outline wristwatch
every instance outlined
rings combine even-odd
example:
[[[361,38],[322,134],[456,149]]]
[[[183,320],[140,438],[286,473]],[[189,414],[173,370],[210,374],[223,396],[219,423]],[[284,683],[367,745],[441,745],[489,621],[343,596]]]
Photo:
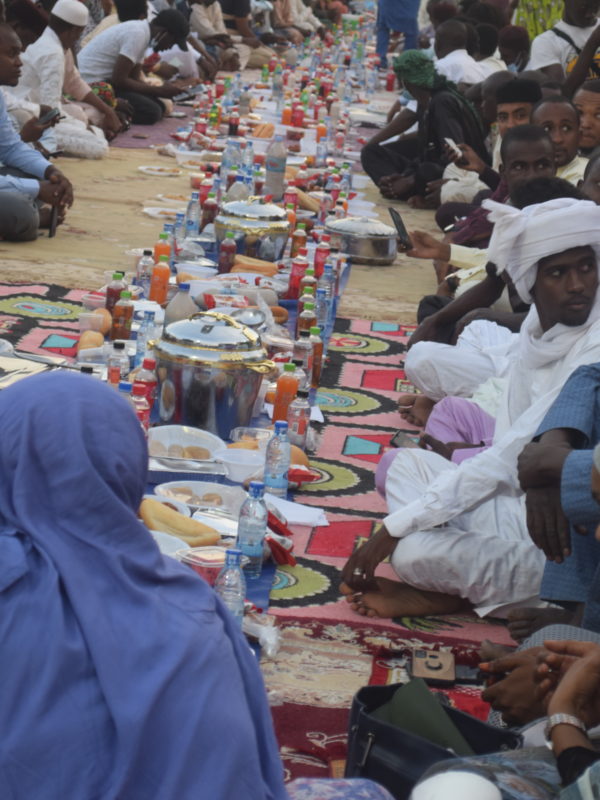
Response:
[[[552,729],[556,726],[562,724],[568,724],[580,730],[584,733],[587,733],[587,729],[584,723],[578,718],[573,715],[562,713],[556,713],[548,717],[544,730],[545,739],[549,742]]]

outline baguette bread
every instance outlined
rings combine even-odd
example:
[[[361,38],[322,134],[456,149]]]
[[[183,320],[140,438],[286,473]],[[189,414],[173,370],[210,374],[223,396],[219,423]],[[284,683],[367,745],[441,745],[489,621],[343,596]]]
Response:
[[[216,530],[196,520],[189,518],[170,508],[163,503],[149,498],[144,498],[140,506],[139,515],[146,526],[151,530],[160,531],[181,538],[191,547],[214,545],[220,541],[220,535]]]
[[[297,190],[298,204],[301,209],[310,211],[314,213],[318,213],[320,209],[320,204],[317,199],[312,197],[302,190],[298,188]]]

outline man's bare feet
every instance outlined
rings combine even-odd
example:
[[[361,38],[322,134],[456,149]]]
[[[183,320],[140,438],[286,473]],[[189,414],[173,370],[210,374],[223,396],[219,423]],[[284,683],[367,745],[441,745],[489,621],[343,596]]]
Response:
[[[50,225],[52,209],[50,206],[44,206],[39,209],[39,229],[48,229]],[[63,209],[59,209],[57,224],[59,225],[63,223],[65,218],[65,213]]]
[[[363,616],[389,618],[408,616],[424,616],[450,614],[466,610],[471,608],[471,604],[462,598],[441,593],[420,590],[398,581],[376,576],[375,580],[377,587],[372,590],[356,593],[345,584],[340,584],[340,591],[344,594],[353,611]]]
[[[515,609],[509,612],[508,617],[508,629],[513,639],[518,642],[522,642],[536,631],[548,625],[557,624],[573,624],[574,620],[574,612],[557,607],[535,608],[524,607]]]
[[[417,427],[424,427],[436,402],[423,395],[417,394],[408,394],[400,397],[398,401],[399,411],[402,418],[408,423]]]

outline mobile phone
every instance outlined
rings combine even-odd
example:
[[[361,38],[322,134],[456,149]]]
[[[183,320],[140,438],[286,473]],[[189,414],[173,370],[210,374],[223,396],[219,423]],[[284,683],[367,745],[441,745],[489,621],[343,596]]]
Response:
[[[444,140],[448,147],[458,156],[462,158],[463,154],[462,152],[454,140],[448,137],[445,137]]]
[[[411,673],[412,677],[424,679],[426,683],[433,685],[445,685],[454,684],[456,679],[454,655],[449,652],[426,650],[422,648],[414,648],[412,656]]]
[[[401,447],[413,448],[417,448],[418,446],[413,437],[405,431],[399,430],[394,435],[390,440],[390,444],[394,447],[400,448]]]
[[[396,228],[400,242],[406,251],[412,249],[412,242],[400,215],[394,208],[390,207],[388,209],[393,222]]]
[[[52,206],[51,213],[49,229],[49,235],[48,233],[49,238],[53,238],[55,236],[58,223],[58,213],[59,211],[58,206]]]
[[[45,114],[40,117],[38,121],[40,124],[44,125],[50,122],[59,117],[61,112],[58,108],[54,108],[49,111]]]

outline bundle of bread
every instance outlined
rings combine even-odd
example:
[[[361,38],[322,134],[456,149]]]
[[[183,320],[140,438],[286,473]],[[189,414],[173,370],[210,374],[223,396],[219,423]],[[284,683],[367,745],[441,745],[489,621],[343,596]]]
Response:
[[[215,545],[220,541],[220,535],[216,530],[198,521],[185,516],[160,501],[149,498],[143,498],[138,514],[146,526],[151,530],[163,532],[181,539],[190,547],[197,547]]]
[[[252,272],[269,277],[275,277],[278,273],[278,268],[275,263],[240,254],[236,254],[234,258],[234,265],[231,270],[232,273],[247,272]]]
[[[262,123],[255,126],[252,131],[252,136],[256,138],[261,138],[270,139],[274,135],[275,129],[274,124],[270,123]]]
[[[297,446],[292,444],[290,447],[290,463],[293,465],[300,465],[309,468],[309,460],[305,452]],[[249,437],[244,437],[240,440],[226,446],[231,449],[241,449],[254,450],[259,449],[259,440]]]
[[[312,197],[301,189],[297,188],[297,192],[298,204],[301,209],[313,212],[314,213],[318,213],[320,209],[320,203],[316,198]]]

